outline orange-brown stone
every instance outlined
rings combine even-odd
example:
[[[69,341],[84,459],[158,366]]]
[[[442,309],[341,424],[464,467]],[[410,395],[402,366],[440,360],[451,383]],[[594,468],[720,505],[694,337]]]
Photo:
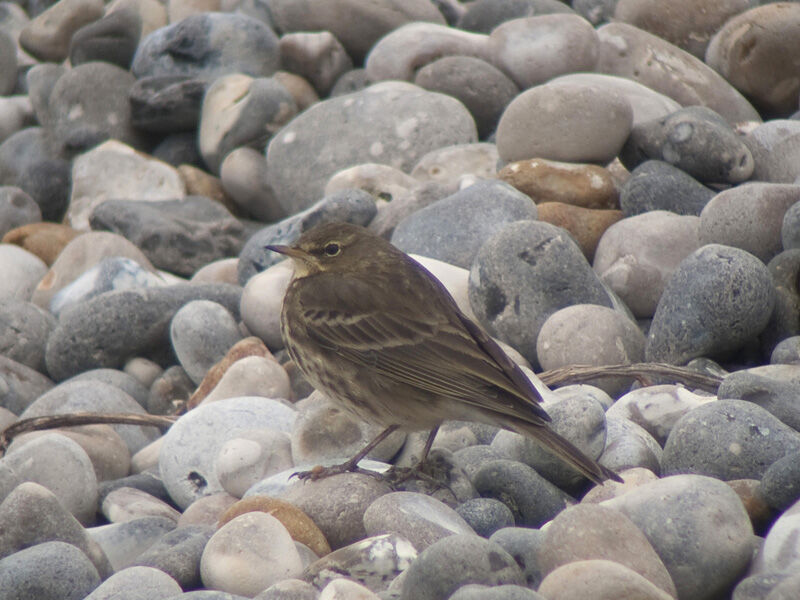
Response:
[[[2,239],[2,243],[15,244],[38,256],[50,267],[65,246],[76,237],[82,233],[66,225],[47,222],[38,222],[24,225],[8,231]]]
[[[547,202],[537,205],[539,220],[564,228],[574,237],[585,256],[591,263],[598,243],[604,232],[612,225],[623,218],[623,213],[619,210],[604,210],[584,208],[558,202]]]

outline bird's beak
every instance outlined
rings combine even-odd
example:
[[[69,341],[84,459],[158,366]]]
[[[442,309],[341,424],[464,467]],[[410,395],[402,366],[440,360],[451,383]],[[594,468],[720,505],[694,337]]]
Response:
[[[307,257],[307,253],[297,248],[293,247],[284,245],[266,245],[265,248],[272,251],[282,254],[291,258],[304,259]]]

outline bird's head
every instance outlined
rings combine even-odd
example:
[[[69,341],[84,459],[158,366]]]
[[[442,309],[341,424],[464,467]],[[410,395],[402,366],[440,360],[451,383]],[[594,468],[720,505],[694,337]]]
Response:
[[[375,259],[389,248],[394,249],[387,241],[358,226],[341,222],[334,222],[317,226],[302,234],[293,245],[267,245],[267,249],[293,258],[296,278],[323,272],[351,272],[355,264],[363,265],[365,260]]]

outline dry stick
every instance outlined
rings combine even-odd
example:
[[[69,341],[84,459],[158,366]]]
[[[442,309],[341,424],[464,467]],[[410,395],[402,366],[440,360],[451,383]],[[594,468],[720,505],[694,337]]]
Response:
[[[15,437],[26,432],[64,427],[93,424],[125,424],[162,427],[170,427],[178,417],[131,413],[105,413],[79,412],[73,413],[35,417],[19,420],[0,432],[0,456],[4,453],[8,446]]]

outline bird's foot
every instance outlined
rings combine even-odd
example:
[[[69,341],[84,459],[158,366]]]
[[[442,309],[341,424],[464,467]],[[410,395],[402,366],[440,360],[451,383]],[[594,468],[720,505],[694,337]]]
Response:
[[[338,465],[324,466],[318,465],[309,470],[293,473],[291,477],[296,477],[303,481],[309,480],[316,481],[332,476],[344,473],[359,473],[383,480],[385,476],[377,472],[362,468],[358,466],[357,462],[347,461]]]

